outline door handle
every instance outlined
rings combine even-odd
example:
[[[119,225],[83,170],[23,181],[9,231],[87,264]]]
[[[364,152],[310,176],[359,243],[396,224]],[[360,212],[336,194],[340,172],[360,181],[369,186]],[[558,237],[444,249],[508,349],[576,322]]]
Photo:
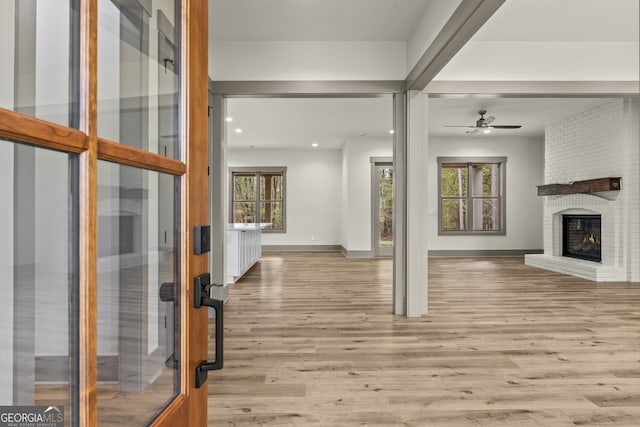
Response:
[[[209,371],[218,370],[223,369],[223,306],[224,302],[221,300],[208,298],[210,288],[213,286],[210,282],[210,274],[206,273],[199,276],[194,279],[194,308],[209,307],[214,308],[216,325],[215,330],[215,359],[213,362],[207,361],[200,363],[196,368],[196,380],[195,384],[196,388],[200,388],[207,380]]]

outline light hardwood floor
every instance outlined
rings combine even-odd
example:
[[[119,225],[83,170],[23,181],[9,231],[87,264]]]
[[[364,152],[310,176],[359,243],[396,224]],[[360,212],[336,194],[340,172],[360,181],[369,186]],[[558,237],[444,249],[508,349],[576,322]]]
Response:
[[[265,253],[258,265],[230,289],[230,300],[225,306],[225,368],[209,375],[209,426],[299,425],[304,426],[392,425],[421,426],[640,426],[640,283],[596,283],[525,266],[521,258],[429,259],[429,316],[409,319],[391,315],[391,260],[347,260],[337,253]]]

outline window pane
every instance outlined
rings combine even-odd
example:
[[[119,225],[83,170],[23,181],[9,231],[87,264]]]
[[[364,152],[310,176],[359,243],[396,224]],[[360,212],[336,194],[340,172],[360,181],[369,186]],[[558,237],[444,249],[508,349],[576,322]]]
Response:
[[[393,217],[392,213],[393,205],[393,168],[383,168],[379,174],[379,229],[380,233],[379,238],[379,246],[393,246]]]
[[[442,201],[442,231],[457,231],[466,230],[466,223],[467,203],[466,199],[446,199]]]
[[[233,178],[234,191],[233,198],[236,201],[255,201],[256,197],[256,178],[255,174],[242,174],[234,173]]]
[[[474,230],[500,230],[500,203],[499,199],[473,199],[473,214]]]
[[[498,164],[488,164],[484,165],[471,165],[471,171],[472,177],[471,182],[472,192],[472,196],[476,197],[481,196],[495,197],[499,195],[499,183],[500,177]]]
[[[235,223],[256,223],[256,202],[235,202],[234,205],[233,216],[234,220],[232,221]]]
[[[276,230],[283,230],[283,206],[282,202],[261,202],[261,208],[260,215],[262,223],[270,223],[273,225],[269,228]]]
[[[467,195],[467,165],[451,165],[443,164],[441,170],[441,195],[445,197],[463,197]]]
[[[180,309],[178,305],[178,247],[179,178],[170,175],[99,161],[98,170],[98,326],[97,330],[98,352],[98,422],[100,426],[144,425],[178,394],[179,388]]]
[[[180,45],[178,23],[179,0],[154,1],[150,0],[98,0],[98,135],[103,138],[173,158],[179,158],[180,151],[179,136],[178,109],[180,70],[178,46]]]
[[[0,140],[0,278],[0,405],[43,405],[40,415],[50,406],[55,406],[66,426],[70,425],[73,418],[77,423],[78,361],[78,232],[77,167],[77,157],[62,153]]]
[[[0,1],[0,107],[33,116],[66,126],[77,125],[70,122],[70,92],[77,93],[69,84],[73,80],[77,86],[77,79],[72,79],[71,70],[72,56],[77,57],[77,48],[72,52],[70,47],[72,20],[73,26],[77,28],[78,12],[72,13],[69,0],[49,0],[13,1]]]
[[[260,200],[282,200],[283,196],[283,177],[281,173],[273,174],[262,173],[260,176]]]

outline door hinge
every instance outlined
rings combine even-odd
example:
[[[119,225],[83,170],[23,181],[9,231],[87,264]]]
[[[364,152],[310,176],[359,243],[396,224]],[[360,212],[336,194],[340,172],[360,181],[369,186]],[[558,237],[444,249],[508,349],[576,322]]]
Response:
[[[210,116],[213,109],[213,108],[210,104],[208,107],[208,117]]]

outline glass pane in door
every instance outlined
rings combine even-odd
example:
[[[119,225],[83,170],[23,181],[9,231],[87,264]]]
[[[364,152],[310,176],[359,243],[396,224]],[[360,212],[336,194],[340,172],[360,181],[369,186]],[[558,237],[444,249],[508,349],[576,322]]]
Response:
[[[102,138],[176,159],[180,159],[179,130],[178,118],[179,114],[180,58],[180,31],[179,24],[180,0],[153,1],[149,0],[98,0],[98,134]]]
[[[385,167],[380,170],[378,178],[379,182],[379,246],[386,247],[391,247],[393,244],[393,219],[392,215],[393,203],[393,167]]]
[[[72,125],[70,110],[72,99],[76,97],[78,80],[71,74],[77,72],[76,60],[78,52],[76,48],[71,48],[71,29],[78,27],[78,12],[71,7],[77,3],[67,0],[2,0],[0,4],[0,107],[67,126]]]
[[[30,414],[35,413],[52,422],[64,421],[65,426],[77,425],[78,381],[78,241],[77,156],[0,140],[0,270],[0,410],[0,414],[21,407],[17,412]]]
[[[146,424],[177,396],[180,387],[179,378],[180,309],[178,305],[179,251],[179,178],[170,175],[99,161],[98,172],[98,416],[99,426],[138,426]]]

